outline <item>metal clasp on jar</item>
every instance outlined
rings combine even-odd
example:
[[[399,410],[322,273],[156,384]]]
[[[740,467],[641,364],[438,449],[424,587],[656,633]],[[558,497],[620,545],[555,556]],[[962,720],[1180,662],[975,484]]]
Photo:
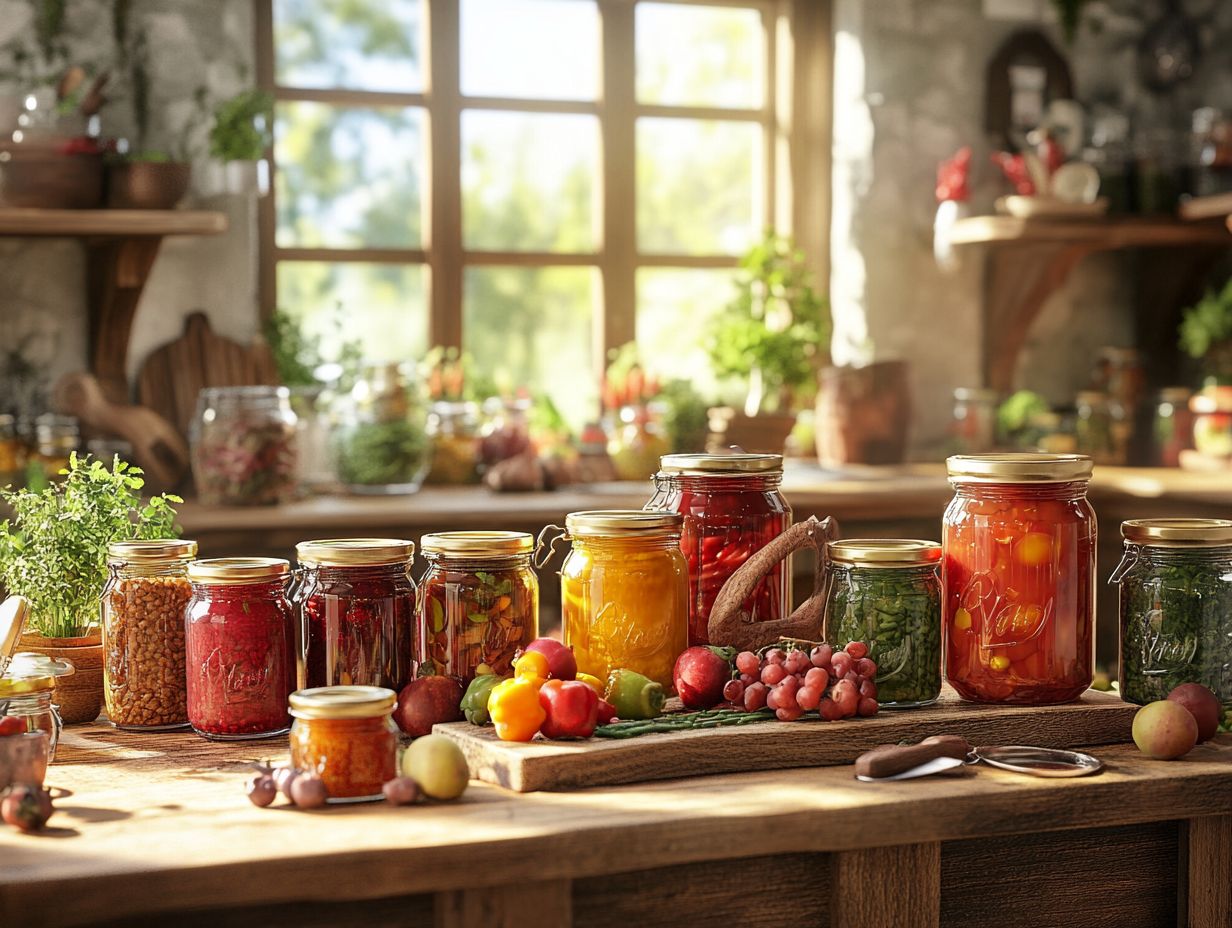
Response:
[[[572,538],[566,528],[553,524],[549,524],[543,528],[537,537],[534,549],[532,553],[532,564],[537,569],[542,569],[553,555],[556,545],[561,542],[571,542]],[[555,532],[555,534],[548,538],[549,532]]]

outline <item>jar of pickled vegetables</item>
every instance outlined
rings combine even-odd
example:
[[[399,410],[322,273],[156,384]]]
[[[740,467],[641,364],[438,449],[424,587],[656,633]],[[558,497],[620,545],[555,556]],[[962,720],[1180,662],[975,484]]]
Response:
[[[289,730],[288,696],[295,688],[294,638],[291,606],[286,592],[291,567],[286,560],[267,558],[224,558],[193,561],[187,568],[193,592],[186,609],[187,708],[190,725],[199,735],[216,740],[242,740],[283,734]]]
[[[1096,519],[1085,493],[1093,464],[1083,455],[1038,453],[953,456],[946,461],[955,495],[943,518],[944,641],[947,679],[963,698],[975,701],[1039,705],[1069,701],[1084,692],[1093,679],[1094,639]]]
[[[361,538],[305,541],[295,547],[301,569],[292,594],[299,621],[296,626],[297,679],[300,689],[345,685],[386,687],[398,691],[410,680],[412,642],[414,631],[415,587],[409,575],[416,547],[412,541],[397,539]]]
[[[671,689],[674,661],[688,645],[688,565],[680,549],[683,515],[664,511],[611,510],[570,513],[567,518],[564,536],[573,543],[561,572],[564,641],[574,649],[579,670],[605,680],[612,670],[623,668],[639,672]]]
[[[659,472],[653,477],[656,490],[646,509],[676,512],[684,516],[680,546],[689,566],[689,645],[708,644],[707,625],[713,603],[724,583],[746,560],[790,526],[793,511],[780,491],[782,475],[782,454],[672,454],[661,457]],[[775,565],[757,587],[744,607],[755,621],[782,618],[791,612],[790,559]]]
[[[479,434],[479,407],[473,402],[439,400],[432,403],[428,423],[428,433],[433,441],[432,462],[425,483],[437,485],[466,484],[478,482],[480,441]]]
[[[197,542],[180,540],[135,540],[112,543],[108,548],[109,578],[102,593],[103,688],[108,719],[116,728],[153,731],[187,727],[184,610],[192,592],[186,566],[197,554]]]
[[[840,649],[852,641],[867,643],[870,657],[877,665],[877,699],[883,707],[900,708],[924,706],[935,702],[941,691],[941,583],[938,571],[942,547],[935,542],[903,539],[855,539],[830,542],[827,547],[828,568],[825,639]]]
[[[386,364],[366,368],[347,396],[340,399],[336,412],[336,426],[333,438],[337,475],[341,483],[352,493],[369,495],[408,494],[418,491],[431,464],[432,446],[427,430],[427,415],[420,385],[410,365]]]
[[[467,683],[479,673],[511,674],[515,653],[538,636],[538,579],[531,564],[534,542],[530,534],[498,531],[453,531],[422,536],[420,548],[429,565],[419,584],[415,649],[415,676],[450,674]]]
[[[289,737],[292,768],[315,773],[324,781],[330,803],[350,803],[383,799],[382,785],[397,776],[398,729],[391,717],[397,701],[395,691],[372,686],[329,686],[297,690],[289,696],[290,710],[294,720]]]
[[[196,416],[191,430],[192,472],[200,501],[213,505],[275,505],[290,499],[296,490],[297,452],[295,441],[297,418],[290,405],[290,393],[286,387],[262,386],[205,388],[199,395]]]
[[[1123,521],[1124,555],[1110,582],[1119,583],[1120,641],[1120,691],[1123,699],[1140,704],[1162,699],[1180,683],[1198,683],[1212,690],[1228,710],[1232,708],[1232,520],[1176,518]]]

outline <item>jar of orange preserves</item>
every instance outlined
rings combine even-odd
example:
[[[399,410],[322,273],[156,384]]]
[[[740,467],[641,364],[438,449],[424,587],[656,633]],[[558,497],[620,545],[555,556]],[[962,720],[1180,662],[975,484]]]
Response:
[[[1093,680],[1095,586],[1096,518],[1085,494],[1093,466],[1089,457],[1069,454],[993,454],[950,457],[946,466],[956,493],[943,519],[944,635],[947,679],[963,698],[974,701],[1038,705],[1070,701],[1085,691]]]
[[[579,670],[605,680],[612,670],[629,668],[671,689],[674,661],[688,643],[688,566],[680,549],[683,515],[664,511],[610,510],[571,513],[566,519],[565,536],[573,545],[561,571],[564,642],[574,649]]]
[[[291,763],[295,769],[317,773],[323,780],[331,803],[358,802],[383,799],[382,785],[397,775],[398,730],[392,718],[397,696],[392,690],[371,686],[328,686],[298,690],[289,696],[291,714],[295,719],[290,732]]]

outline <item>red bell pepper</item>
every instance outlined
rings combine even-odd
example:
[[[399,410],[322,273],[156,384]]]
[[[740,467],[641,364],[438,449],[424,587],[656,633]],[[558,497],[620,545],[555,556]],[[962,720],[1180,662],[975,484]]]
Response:
[[[586,738],[592,735],[598,722],[599,696],[591,687],[581,681],[552,679],[543,684],[539,692],[539,703],[547,715],[539,731],[548,739],[577,738]]]

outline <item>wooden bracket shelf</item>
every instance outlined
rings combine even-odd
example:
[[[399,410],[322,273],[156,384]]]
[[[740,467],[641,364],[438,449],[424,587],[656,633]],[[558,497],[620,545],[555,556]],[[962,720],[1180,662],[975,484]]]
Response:
[[[127,400],[126,364],[130,333],[138,302],[165,235],[216,235],[228,229],[226,214],[210,211],[178,210],[66,210],[19,208],[0,208],[0,237],[70,237],[82,239],[88,254],[90,366],[111,401]]]
[[[1169,218],[1132,217],[1085,220],[1022,219],[1008,216],[977,216],[959,220],[951,230],[950,241],[956,245],[985,247],[983,374],[985,385],[1006,393],[1012,388],[1017,360],[1032,325],[1050,296],[1061,287],[1081,260],[1092,253],[1126,249],[1185,249],[1183,262],[1173,258],[1167,275],[1154,282],[1152,300],[1157,306],[1171,300],[1232,243],[1232,234],[1222,221],[1186,222]]]

